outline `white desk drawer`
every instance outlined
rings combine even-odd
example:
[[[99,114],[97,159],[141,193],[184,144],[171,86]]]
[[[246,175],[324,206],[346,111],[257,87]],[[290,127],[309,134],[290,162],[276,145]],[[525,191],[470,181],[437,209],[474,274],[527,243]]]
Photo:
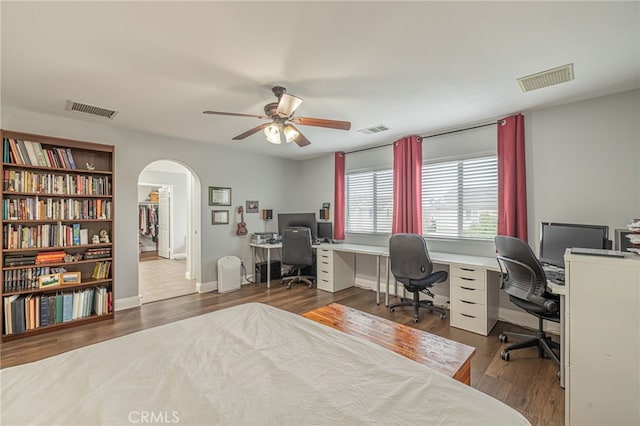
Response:
[[[456,276],[451,277],[451,285],[456,286],[474,289],[484,291],[486,286],[485,280],[480,280],[475,278],[471,278]]]
[[[487,327],[487,322],[485,318],[477,317],[467,314],[463,314],[459,312],[454,312],[452,308],[450,315],[450,325],[452,326],[480,334],[487,335],[486,329]]]
[[[486,306],[483,304],[472,302],[468,302],[463,300],[457,299],[453,299],[451,302],[451,311],[456,313],[465,314],[472,317],[479,318],[486,318]]]
[[[323,270],[321,269],[317,269],[317,278],[320,279],[324,279],[328,281],[332,281],[333,277],[333,273],[330,271]]]
[[[486,281],[486,271],[483,269],[478,269],[470,267],[458,266],[452,266],[450,269],[450,274],[454,277],[460,277],[466,279],[474,280],[484,282]]]
[[[329,292],[333,292],[333,285],[332,280],[324,278],[323,277],[322,279],[320,275],[318,275],[316,282],[317,289]]]
[[[475,289],[468,287],[464,287],[457,285],[451,285],[451,299],[477,303],[485,305],[486,301],[486,294],[484,289]]]
[[[324,271],[330,273],[334,272],[333,271],[333,262],[317,258],[316,263],[317,271]]]

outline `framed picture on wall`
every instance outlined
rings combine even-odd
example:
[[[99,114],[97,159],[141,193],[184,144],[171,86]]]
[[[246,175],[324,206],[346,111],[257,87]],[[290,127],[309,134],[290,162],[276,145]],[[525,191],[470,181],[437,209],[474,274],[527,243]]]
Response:
[[[246,212],[249,213],[258,213],[259,209],[259,202],[257,201],[246,201]]]
[[[212,223],[213,225],[222,224],[228,224],[229,222],[229,211],[227,210],[213,210],[212,213]]]
[[[223,187],[209,187],[209,205],[214,206],[231,206],[231,188]]]

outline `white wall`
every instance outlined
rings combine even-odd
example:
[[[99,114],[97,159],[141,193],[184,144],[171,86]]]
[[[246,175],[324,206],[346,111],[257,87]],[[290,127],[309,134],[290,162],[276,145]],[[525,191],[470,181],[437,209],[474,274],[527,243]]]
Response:
[[[226,255],[237,255],[250,265],[249,236],[239,237],[235,233],[238,216],[233,213],[235,206],[244,205],[246,200],[259,200],[261,209],[273,206],[288,210],[293,209],[296,205],[298,171],[296,162],[264,156],[252,156],[240,151],[218,145],[205,144],[130,131],[109,126],[99,119],[72,119],[67,117],[46,115],[14,108],[3,105],[2,125],[4,129],[115,145],[116,166],[114,178],[115,198],[115,231],[116,257],[114,263],[116,301],[138,297],[138,261],[137,184],[139,175],[146,165],[155,160],[174,160],[187,167],[199,181],[201,186],[201,240],[202,268],[195,272],[198,283],[211,283],[217,279],[216,265],[217,259]],[[229,225],[211,225],[211,213],[213,207],[208,206],[208,186],[223,186],[232,188],[232,206],[228,208],[231,220]],[[264,223],[255,215],[244,215],[250,233],[265,227]]]
[[[608,225],[612,239],[614,229],[625,227],[631,219],[640,216],[640,110],[640,91],[636,90],[556,107],[537,110],[525,114],[525,137],[526,143],[529,241],[537,254],[539,243],[541,221],[547,221]]]

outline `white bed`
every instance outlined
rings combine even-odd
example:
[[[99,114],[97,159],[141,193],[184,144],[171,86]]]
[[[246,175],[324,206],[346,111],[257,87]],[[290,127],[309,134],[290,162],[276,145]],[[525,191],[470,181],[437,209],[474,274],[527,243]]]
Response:
[[[434,424],[515,425],[529,423],[522,415],[499,401],[457,381],[374,344],[345,334],[297,315],[262,304],[250,303],[160,326],[28,364],[1,370],[1,424],[117,425],[122,424],[169,423],[187,425],[233,424],[238,425],[270,424],[285,425],[321,424],[347,425],[362,424]]]

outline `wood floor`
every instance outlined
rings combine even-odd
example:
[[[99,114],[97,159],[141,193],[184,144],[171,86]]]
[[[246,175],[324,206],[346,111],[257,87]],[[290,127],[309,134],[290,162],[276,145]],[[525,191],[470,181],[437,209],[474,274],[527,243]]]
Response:
[[[487,337],[450,327],[448,319],[442,320],[436,315],[426,313],[418,324],[413,324],[411,309],[400,309],[392,314],[383,304],[375,305],[375,292],[357,288],[352,288],[333,294],[301,286],[294,286],[290,291],[274,281],[270,290],[263,284],[244,285],[239,291],[224,294],[210,293],[189,295],[147,304],[137,308],[116,312],[114,320],[103,321],[32,337],[4,343],[1,349],[1,368],[29,362],[148,328],[247,302],[261,302],[298,314],[335,302],[445,337],[475,347],[476,354],[472,361],[471,383],[473,387],[502,401],[520,412],[534,425],[564,425],[564,392],[556,378],[557,368],[550,359],[538,359],[536,349],[526,349],[511,352],[511,362],[502,361],[499,354],[504,345],[499,342],[498,336],[502,330],[523,330],[519,327],[499,322]]]

